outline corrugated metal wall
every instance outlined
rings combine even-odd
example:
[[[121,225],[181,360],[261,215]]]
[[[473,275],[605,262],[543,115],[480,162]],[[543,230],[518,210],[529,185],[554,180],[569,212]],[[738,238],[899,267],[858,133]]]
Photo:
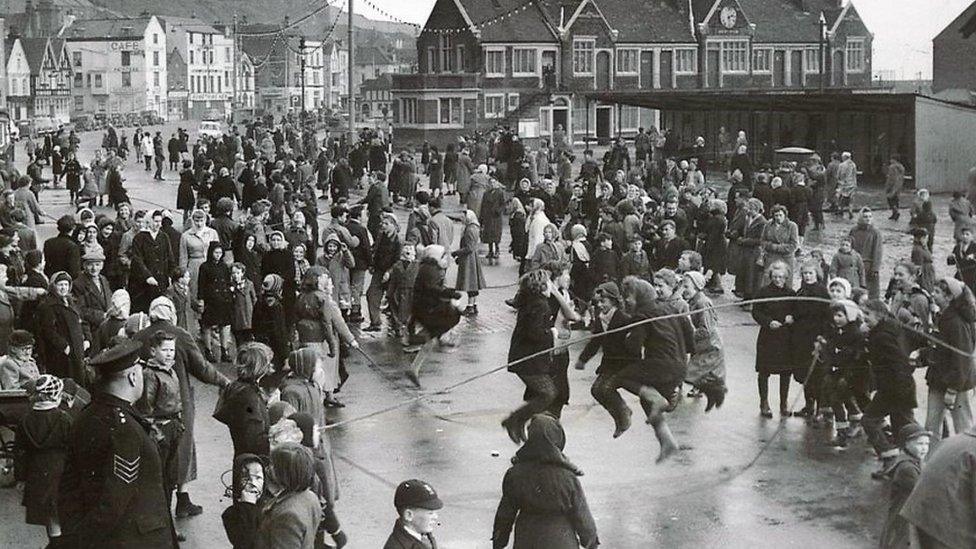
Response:
[[[916,188],[928,188],[931,192],[949,192],[966,189],[968,172],[976,163],[976,109],[955,106],[918,96],[915,107],[916,163]]]

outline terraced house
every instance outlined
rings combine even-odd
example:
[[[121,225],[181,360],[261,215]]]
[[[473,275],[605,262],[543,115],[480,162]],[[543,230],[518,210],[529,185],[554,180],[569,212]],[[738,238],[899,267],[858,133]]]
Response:
[[[393,110],[399,141],[444,143],[458,135],[502,124],[520,128],[522,135],[547,137],[559,125],[577,142],[631,135],[660,121],[660,112],[600,101],[600,92],[625,91],[665,92],[691,89],[746,90],[817,89],[823,87],[865,87],[871,84],[871,35],[852,4],[837,0],[528,0],[438,0],[417,42],[419,75],[392,75]]]

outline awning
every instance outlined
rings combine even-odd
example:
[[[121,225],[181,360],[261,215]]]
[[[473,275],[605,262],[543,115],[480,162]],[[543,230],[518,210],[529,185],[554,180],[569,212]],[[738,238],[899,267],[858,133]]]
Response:
[[[585,95],[589,100],[628,105],[670,111],[731,111],[764,112],[838,112],[851,111],[861,113],[884,113],[911,112],[916,98],[920,97],[958,107],[973,108],[969,106],[911,93],[889,93],[877,91],[851,90],[806,91],[802,90],[708,90],[697,89],[693,90],[646,90],[589,92]]]

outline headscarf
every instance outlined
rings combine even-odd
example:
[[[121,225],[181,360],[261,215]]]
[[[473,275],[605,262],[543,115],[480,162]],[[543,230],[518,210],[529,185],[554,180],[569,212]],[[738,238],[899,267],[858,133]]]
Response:
[[[177,322],[177,314],[175,306],[170,298],[163,296],[155,298],[150,304],[149,311],[149,317],[150,321],[155,321],[160,320],[168,322],[175,325]]]
[[[301,444],[309,449],[314,447],[314,438],[315,422],[313,418],[310,414],[302,412],[298,412],[290,415],[288,419],[292,420],[301,431],[303,436]]]
[[[851,300],[845,299],[835,302],[833,308],[842,308],[849,322],[855,322],[861,318],[861,310],[859,306]]]
[[[844,288],[846,296],[850,297],[852,294],[852,288],[851,284],[846,278],[836,277],[829,280],[827,286],[828,289],[835,284],[840,285]]]
[[[695,271],[689,271],[683,274],[684,278],[691,280],[693,286],[699,291],[703,290],[706,285],[706,281],[704,276],[701,272]]]
[[[127,319],[131,312],[131,298],[126,289],[118,289],[113,292],[110,301],[110,305],[114,307],[118,312],[118,318]]]
[[[32,405],[33,410],[48,410],[57,407],[60,403],[64,387],[63,381],[57,377],[47,374],[43,374],[34,380],[31,393]]]
[[[959,297],[963,292],[965,288],[965,284],[961,281],[953,277],[946,277],[941,280],[942,283],[944,283],[949,291],[950,297],[951,299],[955,299]]]
[[[130,338],[135,334],[141,331],[150,325],[150,318],[144,313],[138,312],[129,316],[129,317],[125,324],[124,328],[126,336]]]
[[[284,280],[280,275],[272,273],[264,277],[262,284],[262,290],[265,295],[273,295],[279,297],[282,295],[283,284]]]
[[[309,347],[293,351],[288,355],[288,362],[292,372],[297,376],[303,379],[311,381],[318,363],[318,356],[315,350]]]
[[[533,416],[527,430],[527,437],[525,442],[512,459],[512,464],[527,463],[536,463],[559,466],[569,470],[579,477],[584,473],[563,454],[566,440],[565,433],[559,422],[549,414],[538,414]]]

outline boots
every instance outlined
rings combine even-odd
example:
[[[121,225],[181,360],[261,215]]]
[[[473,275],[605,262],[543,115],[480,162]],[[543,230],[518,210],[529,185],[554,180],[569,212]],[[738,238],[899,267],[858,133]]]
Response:
[[[706,412],[710,411],[714,408],[720,408],[723,404],[727,390],[724,381],[713,375],[709,374],[702,379],[698,388],[706,398]]]
[[[618,438],[631,427],[631,422],[632,412],[629,407],[624,406],[618,413],[613,415],[613,417],[615,424],[615,430],[613,434],[613,438]]]
[[[850,429],[847,425],[837,428],[837,432],[835,437],[831,441],[831,446],[836,448],[843,449],[847,447],[851,438],[850,433]]]
[[[193,504],[189,497],[189,494],[185,492],[177,492],[176,517],[179,518],[185,518],[200,515],[204,509],[201,506]]]

